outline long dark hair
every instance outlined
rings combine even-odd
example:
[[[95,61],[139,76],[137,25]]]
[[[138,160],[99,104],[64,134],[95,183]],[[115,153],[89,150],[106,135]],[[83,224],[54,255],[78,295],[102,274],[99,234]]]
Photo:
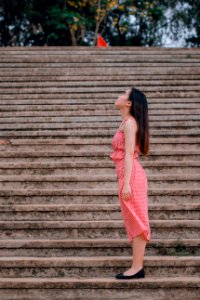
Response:
[[[136,135],[136,144],[139,145],[140,151],[145,156],[149,155],[149,140],[150,136],[149,132],[148,111],[148,104],[147,99],[143,92],[136,88],[131,88],[131,89],[128,100],[132,102],[132,103],[130,111],[131,115],[135,118],[137,125],[138,129]]]

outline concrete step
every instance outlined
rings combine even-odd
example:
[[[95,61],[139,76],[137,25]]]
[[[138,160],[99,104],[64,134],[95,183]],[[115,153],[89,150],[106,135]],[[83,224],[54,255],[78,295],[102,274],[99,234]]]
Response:
[[[186,54],[190,55],[199,55],[198,48],[178,48],[170,47],[164,48],[158,47],[154,47],[132,46],[114,46],[101,48],[94,46],[89,47],[85,46],[50,46],[52,47],[47,46],[39,47],[41,46],[23,47],[19,46],[13,47],[10,46],[1,48],[1,53],[8,55],[9,54],[13,54],[22,55],[26,54],[33,55],[39,54],[40,55],[45,55],[49,54],[56,55],[55,57],[60,54],[67,55],[73,54],[75,55],[86,54],[97,55],[95,54],[105,55],[109,53],[115,55],[127,54],[127,53],[140,55],[149,53],[147,54],[166,55],[172,54],[175,55],[182,55]]]
[[[83,277],[87,278],[91,272],[95,277],[106,277],[113,276],[121,271],[126,267],[130,267],[132,260],[130,256],[111,256],[107,257],[103,256],[93,257],[64,257],[58,257],[54,258],[50,257],[6,257],[0,258],[0,277],[17,277],[15,278],[24,277],[66,277],[70,272],[70,276],[75,277]],[[146,275],[149,276],[167,276],[171,277],[180,276],[195,276],[200,276],[200,256],[162,256],[162,257],[154,256],[145,256],[144,260]]]
[[[7,63],[8,66],[14,63],[21,63],[26,64],[32,63],[37,65],[41,63],[73,63],[71,64],[78,63],[98,63],[96,62],[103,63],[114,63],[112,62],[119,63],[138,63],[136,62],[145,63],[160,63],[162,66],[162,63],[171,63],[186,62],[184,63],[193,62],[191,63],[199,62],[200,57],[199,53],[190,53],[190,56],[186,53],[181,55],[173,53],[174,54],[159,54],[155,56],[154,54],[150,53],[148,55],[144,54],[133,53],[127,52],[126,55],[121,55],[121,53],[114,55],[114,51],[106,53],[100,55],[94,52],[92,56],[91,54],[82,52],[83,55],[76,55],[76,53],[71,53],[74,55],[69,55],[57,54],[56,56],[51,54],[45,54],[41,55],[41,53],[33,55],[27,54],[22,53],[22,54],[18,53],[10,55],[10,53],[4,54],[6,53],[1,53],[2,57],[2,63]]]
[[[44,97],[48,95],[42,94],[40,98],[30,98],[30,95],[23,95],[22,97],[14,98],[13,99],[12,95],[5,94],[1,96],[1,107],[4,106],[16,105],[17,100],[17,106],[25,105],[29,105],[31,109],[32,105],[71,105],[70,109],[78,105],[93,105],[94,99],[86,98],[88,99],[79,98],[75,99],[74,96],[72,100],[64,97],[60,98]],[[184,99],[179,98],[163,99],[159,99],[153,98],[155,99],[148,98],[149,108],[150,109],[160,108],[164,107],[165,108],[186,108],[191,109],[190,105],[195,106],[195,108],[198,108],[200,99],[196,98]],[[110,96],[109,99],[99,98],[95,99],[96,105],[100,105],[104,107],[107,106],[113,106],[117,98],[112,99]],[[167,116],[165,115],[161,117],[152,115],[151,117],[151,121],[160,120],[165,121],[163,120],[172,120],[176,121],[181,120],[185,120],[183,117],[179,116],[176,119],[173,114],[167,119]],[[84,122],[89,120],[96,121],[96,118],[92,116],[85,118],[81,116],[73,117],[69,117],[65,122],[73,120],[73,122],[80,121]],[[119,116],[114,117],[112,116],[109,117],[99,116],[98,122],[104,121],[105,122],[111,121],[114,122],[121,121],[121,117]],[[46,115],[45,120],[55,120],[56,122],[56,117],[51,119]],[[38,117],[36,121],[45,121],[43,119]],[[199,115],[194,118],[199,120]],[[187,120],[194,120],[191,116],[191,118]],[[27,117],[25,120],[29,120]],[[59,121],[58,117],[57,121]],[[36,120],[32,120],[33,122]]]
[[[50,103],[45,104],[41,103],[37,103],[29,104],[30,103],[23,104],[19,104],[16,106],[13,106],[12,102],[11,104],[7,103],[6,105],[0,105],[2,112],[4,111],[8,112],[13,111],[13,112],[22,111],[36,111],[38,110],[45,111],[48,117],[48,112],[52,110],[59,110],[63,109],[67,111],[81,110],[104,110],[102,109],[108,110],[113,108],[114,102],[113,100],[113,103],[107,104],[103,103],[97,104],[95,106],[91,103],[85,104],[68,104],[67,102],[62,104]],[[176,110],[178,109],[182,111],[185,109],[195,109],[200,110],[198,103],[190,103],[184,104],[180,103],[176,104],[168,104],[162,103],[164,104],[154,104],[156,105],[150,104],[149,107],[149,112],[151,116],[155,110],[159,110],[166,109],[169,111],[169,109]],[[96,123],[97,126],[103,126],[108,127],[106,126],[110,124],[107,122],[103,124],[99,124],[97,121]],[[192,127],[192,121],[194,120],[190,119],[191,125]],[[150,126],[153,126],[153,123],[151,121]],[[112,122],[112,125],[116,126],[115,123]],[[84,123],[85,126],[90,125],[86,123]],[[77,124],[71,124],[71,126],[75,126]],[[69,123],[67,120],[64,122]],[[186,123],[188,120],[185,120]],[[179,121],[175,121],[173,122],[177,122]],[[37,121],[36,119],[35,122]]]
[[[128,67],[135,66],[148,67],[152,66],[153,67],[158,65],[159,67],[170,66],[182,66],[180,65],[189,66],[194,65],[196,66],[200,63],[199,60],[200,55],[190,56],[191,57],[183,56],[179,56],[173,57],[167,56],[163,56],[147,55],[149,56],[141,55],[129,55],[127,54],[123,56],[118,55],[118,56],[112,54],[108,54],[103,56],[95,55],[90,56],[90,54],[77,56],[75,55],[67,56],[60,56],[58,55],[55,60],[55,55],[53,56],[46,55],[41,56],[37,55],[24,57],[24,55],[18,56],[3,55],[1,63],[2,67],[31,67],[35,66],[39,67],[43,66],[47,67],[58,66],[66,67],[67,66],[75,66],[78,64],[79,67],[88,67],[95,66],[93,67],[108,66]]]
[[[69,119],[72,115],[74,119],[79,116],[75,108],[73,110],[73,105],[70,106],[70,110],[66,109],[66,106],[61,105],[56,108],[50,106],[41,111],[41,113],[38,112],[38,105],[35,110],[29,109],[26,112],[26,114],[21,114],[23,113],[20,109],[16,110],[10,110],[8,105],[6,112],[2,112],[2,117],[7,118],[12,116],[13,118],[23,116],[27,118],[32,116],[36,116],[38,118],[42,116],[46,118],[54,117],[58,117],[58,112],[60,115],[60,117],[69,116]],[[183,116],[190,115],[190,113],[194,111],[195,119],[199,119],[198,114],[198,110],[197,105],[194,105],[189,111],[181,107],[177,110],[178,109],[170,109],[165,105],[159,109],[158,107],[154,109],[150,109],[149,114],[150,121],[157,120],[162,120],[160,116],[164,114],[167,121],[167,115],[169,115],[169,119],[176,119],[172,116],[177,114],[183,120],[184,120]],[[99,105],[99,109],[91,106],[91,109],[85,110],[86,106],[84,105],[80,110],[81,114],[85,119],[91,116],[91,111],[93,114],[93,116],[98,116],[101,118],[104,116],[108,116],[106,122],[109,121],[109,118],[115,118],[115,121],[119,119],[119,123],[116,123],[116,128],[121,122],[118,113],[114,111],[114,100],[113,103],[110,107],[110,109],[104,109],[104,106]],[[192,121],[191,116],[189,116],[189,121]],[[52,109],[55,112],[52,115]],[[103,127],[105,123],[103,123],[102,126]],[[67,122],[68,119],[64,121]],[[197,112],[195,113],[196,108]],[[13,115],[10,113],[13,112]]]
[[[108,121],[110,120],[103,121],[99,120],[98,122],[91,119],[85,117],[85,120],[77,121],[76,120],[72,121],[68,119],[67,120],[62,116],[60,120],[58,117],[50,117],[46,116],[43,120],[40,116],[34,119],[30,117],[30,118],[26,117],[25,119],[19,118],[16,129],[22,129],[31,127],[29,125],[33,126],[33,129],[47,128],[51,128],[55,125],[55,128],[87,128],[90,130],[91,128],[104,129],[111,128],[118,129],[122,121],[115,122],[117,121]],[[151,122],[149,128],[153,129],[162,128],[175,128],[179,129],[182,127],[194,127],[198,125],[200,118],[198,115],[195,115],[194,118],[188,117],[188,119],[183,119],[183,113],[182,118],[180,114],[180,120],[175,120],[171,118],[165,120],[160,117],[154,118],[152,114],[151,118]],[[6,128],[13,129],[14,127],[13,120],[18,119],[15,117],[6,117],[1,119],[2,129],[8,129]],[[15,111],[16,114],[20,109]],[[38,105],[37,109],[38,111],[39,107]],[[8,111],[8,106],[6,110]],[[74,108],[72,111],[76,110]],[[48,116],[48,111],[46,113]],[[27,111],[31,112],[28,109]],[[195,106],[192,108],[196,108]]]
[[[35,138],[42,137],[49,137],[49,136],[58,138],[59,137],[93,137],[97,137],[101,138],[104,137],[108,137],[112,138],[115,133],[115,131],[109,129],[105,130],[101,129],[90,129],[92,130],[88,131],[85,129],[69,129],[65,128],[67,129],[56,129],[48,130],[50,129],[36,130],[2,130],[0,133],[0,138],[20,138],[25,137],[30,138],[37,137]],[[165,129],[153,130],[152,128],[151,133],[152,137],[163,137],[163,136],[167,138],[170,137],[186,137],[191,136],[195,137],[196,135],[197,139],[200,135],[200,130],[198,129],[193,128],[191,129],[173,129],[169,130]]]
[[[48,139],[42,141],[42,138],[24,139],[21,142],[21,139],[9,138],[9,139],[4,137],[0,139],[0,151],[16,150],[14,151],[18,153],[20,149],[26,151],[30,152],[30,150],[37,149],[37,151],[45,150],[51,148],[54,152],[59,151],[62,149],[68,150],[72,150],[72,151],[81,149],[91,151],[95,150],[97,147],[105,151],[109,151],[112,149],[111,142],[111,138],[99,138],[98,142],[96,137],[88,138],[83,139],[74,137],[75,138],[70,138],[65,139],[66,143],[62,142],[63,138],[60,138],[61,142],[59,142],[55,137],[55,143],[52,142],[52,140],[48,142]],[[183,138],[179,137],[175,143],[172,137],[168,138],[162,143],[163,138],[156,138],[155,136],[150,146],[153,151],[159,148],[161,150],[169,150],[167,151],[184,149],[197,150],[199,149],[198,140],[198,136],[195,143],[195,137],[187,137]],[[172,140],[171,144],[167,144],[168,140]],[[140,155],[140,159],[142,160],[142,155]],[[182,138],[183,142],[179,142]],[[88,142],[86,145],[86,140]]]
[[[71,111],[61,109],[59,110],[51,110],[45,111],[41,111],[41,112],[37,110],[33,111],[26,111],[25,115],[22,111],[8,112],[2,112],[2,116],[3,118],[14,117],[21,117],[23,116],[27,118],[30,117],[40,117],[42,116],[46,118],[49,117],[70,117],[72,116],[76,118],[76,117],[81,116],[74,110],[69,110]],[[191,110],[184,109],[186,110],[182,109],[177,110],[167,109],[167,107],[163,108],[165,109],[156,109],[152,111],[149,112],[149,115],[150,121],[152,117],[153,118],[159,120],[164,113],[166,119],[168,115],[169,117],[174,119],[175,120],[175,116],[181,117],[183,121],[184,119],[184,115],[185,117],[189,116],[189,121],[191,118],[191,113],[195,114],[195,119],[200,117],[199,116],[198,109],[189,109]],[[84,109],[80,111],[82,116],[82,117],[87,118],[91,116],[92,113],[93,117],[98,116],[101,118],[106,116],[114,118],[119,119],[119,115],[114,109],[114,102],[113,104],[113,109],[111,110],[96,110],[95,108],[90,110],[84,110]],[[120,124],[120,119],[119,122]],[[174,118],[173,117],[174,114]]]
[[[30,191],[26,190],[25,191],[19,190],[11,192],[7,190],[1,190],[0,203],[2,205],[11,205],[15,204],[19,205],[30,204],[34,205],[39,204],[52,204],[56,203],[57,205],[62,204],[62,205],[71,204],[80,204],[84,205],[87,204],[111,204],[118,203],[118,199],[117,195],[114,190],[111,195],[111,191],[106,195],[105,191],[101,194],[97,194],[97,190],[93,191],[92,189],[90,195],[79,195],[71,193],[68,190],[68,195],[66,195],[66,191],[63,196],[63,189],[61,194],[59,189],[52,195],[53,193],[46,190],[35,191],[35,190],[30,193]],[[158,204],[168,203],[173,205],[175,202],[178,206],[181,204],[188,204],[188,202],[199,203],[199,198],[200,194],[199,189],[189,189],[179,190],[174,189],[169,193],[169,189],[163,190],[163,194],[162,196],[159,189],[149,190],[149,204],[153,204],[160,203]],[[82,191],[79,189],[80,193]]]
[[[36,144],[33,139],[33,144],[27,143],[21,144],[14,140],[6,144],[6,139],[2,139],[2,144],[0,144],[0,152],[13,152],[17,153],[22,151],[25,152],[38,151],[40,152],[49,151],[49,147],[51,147],[52,152],[69,151],[95,151],[100,150],[108,152],[112,150],[111,145],[111,139],[107,139],[105,138],[98,142],[95,141],[95,138],[87,139],[89,144],[85,144],[85,139],[73,139],[76,141],[71,140],[71,143],[67,142],[64,144],[60,144],[55,141],[55,143],[48,143],[44,144],[40,143]],[[195,144],[193,141],[194,139],[186,137],[182,143],[171,143],[169,144],[155,141],[155,143],[151,142],[151,150],[155,152],[159,147],[159,150],[164,150],[168,151],[177,150],[196,150],[196,151],[200,148],[197,139]],[[176,162],[172,161],[172,165]],[[76,140],[79,140],[78,145]],[[142,159],[142,156],[139,157]],[[109,142],[106,141],[109,140]],[[159,165],[159,160],[158,163]]]
[[[80,300],[91,299],[105,300],[110,299],[120,299],[136,297],[139,300],[147,299],[148,300],[152,299],[161,300],[171,298],[180,299],[180,295],[186,299],[198,299],[200,287],[200,280],[198,276],[179,276],[175,277],[161,276],[147,276],[141,279],[127,280],[123,280],[123,282],[114,278],[115,274],[112,273],[112,275],[108,277],[92,277],[90,273],[87,278],[71,277],[71,276],[59,278],[26,278],[0,278],[0,296],[5,300],[38,300],[47,299],[51,300],[58,299],[59,294],[59,300],[74,299]]]
[[[74,189],[79,188],[84,188],[94,189],[97,187],[106,189],[108,188],[112,189],[117,188],[117,178],[116,174],[110,175],[93,175],[95,174],[85,176],[75,175],[71,175],[67,174],[63,176],[45,175],[36,175],[16,176],[12,175],[6,176],[0,176],[0,188],[8,189],[12,187],[18,189],[27,189],[49,188],[62,188],[66,187]],[[166,188],[179,188],[187,186],[185,185],[190,185],[190,188],[198,188],[200,180],[200,174],[198,173],[196,174],[164,174],[148,175],[148,187],[153,189],[161,187]]]
[[[98,68],[95,68],[94,65],[89,67],[88,65],[81,68],[81,76],[87,75],[94,76],[98,75],[99,76],[113,75],[113,71],[117,75],[125,74],[131,76],[129,75],[135,76],[138,74],[152,75],[156,74],[157,75],[170,75],[177,74],[179,75],[184,74],[199,75],[199,65],[190,64],[190,66],[183,64],[174,65],[170,66],[170,64],[164,66],[164,64],[160,68],[156,63],[153,67],[152,65],[142,67],[138,66],[130,67],[129,63],[128,66],[117,66],[113,65],[109,66],[98,66]],[[69,67],[61,65],[62,66],[44,67],[44,64],[40,67],[33,66],[28,68],[26,67],[9,67],[8,65],[5,67],[0,69],[0,75],[5,77],[10,76],[55,76],[70,76],[68,75],[75,76],[80,75],[80,67],[77,68],[77,66],[73,67],[73,66]]]
[[[97,86],[93,85],[89,87],[85,86],[72,87],[65,85],[67,86],[61,87],[54,86],[48,87],[43,87],[43,85],[37,88],[37,92],[38,94],[45,93],[75,93],[73,92],[80,93],[85,93],[89,90],[94,93],[111,92],[116,92],[120,93],[129,88],[128,84],[120,86],[118,85],[114,87],[113,88],[112,82],[110,85],[104,86]],[[148,95],[149,92],[156,92],[179,91],[184,92],[191,91],[195,91],[199,93],[200,93],[200,86],[199,86],[195,84],[194,85],[184,86],[149,86],[143,87],[143,89],[144,93]],[[35,88],[30,87],[16,87],[13,89],[0,87],[0,94],[8,93],[9,94],[15,93],[22,94],[26,94],[35,93]],[[21,72],[23,72],[23,69],[21,69]],[[79,67],[79,71],[80,73],[80,69]],[[1,70],[0,72],[2,72],[2,68]],[[24,72],[26,69],[25,67]]]
[[[89,87],[87,88],[96,87],[103,87],[114,86],[118,87],[120,83],[121,87],[125,86],[126,87],[129,82],[131,86],[132,84],[132,80],[128,81],[128,80],[124,81],[118,80],[107,80],[101,81],[94,79],[93,81],[89,80],[88,81],[84,80],[68,81],[67,82],[54,80],[55,81],[49,81],[48,79],[45,81],[32,81],[30,82],[25,80],[23,81],[12,81],[10,82],[6,81],[5,83],[5,77],[3,82],[2,80],[1,83],[1,88],[8,88],[12,89],[19,88],[43,88],[50,87],[48,88],[56,87],[54,88],[63,87],[76,87],[77,85],[80,87]],[[138,85],[142,88],[146,88],[146,86],[150,86],[159,88],[163,86],[181,86],[184,91],[184,86],[187,85],[190,90],[190,86],[194,86],[199,84],[200,83],[200,79],[195,78],[195,80],[183,80],[185,79],[179,80],[175,79],[171,80],[152,80],[145,81],[144,77],[143,81],[139,80],[135,80],[134,82],[135,86]]]
[[[53,159],[53,155],[50,159],[50,157],[32,157],[29,155],[26,157],[20,157],[13,155],[13,157],[0,157],[0,162],[2,163],[9,162],[7,163],[12,163],[16,165],[18,163],[36,163],[40,164],[56,162],[58,161],[58,157],[56,160],[56,155]],[[102,163],[106,164],[107,162],[109,167],[110,165],[113,169],[112,175],[114,171],[114,165],[112,161],[108,158],[105,156],[99,156],[98,158],[94,157],[96,156],[90,157],[89,156],[85,158],[85,163],[93,163],[97,162],[98,163]],[[76,157],[68,156],[59,158],[59,162],[62,163],[67,164],[71,162],[72,163],[81,163],[84,159],[82,155]],[[192,158],[184,156],[184,162],[185,160],[189,160]],[[161,158],[160,156],[160,161],[162,158],[164,162],[167,158],[167,157]],[[179,159],[175,162],[179,162],[178,161],[183,162],[183,160],[181,161]],[[141,158],[140,161],[144,161],[144,158]],[[169,163],[169,158],[168,158],[167,163]]]
[[[76,161],[77,162],[81,160],[85,159],[85,162],[92,162],[97,161],[112,162],[112,166],[114,167],[114,163],[109,156],[113,150],[110,149],[110,151],[79,151],[75,150],[73,151],[56,152],[51,151],[47,152],[45,151],[36,152],[28,151],[17,152],[13,151],[5,152],[0,151],[0,162],[9,162],[16,163],[16,161],[21,163],[28,162],[44,162],[42,163],[49,162],[53,162],[57,161],[66,163],[70,161],[72,162]],[[166,150],[160,151],[153,151],[152,149],[148,156],[140,155],[138,159],[143,162],[160,160],[170,162],[173,158],[176,162],[180,161],[182,162],[187,160],[187,161],[191,160],[199,162],[200,158],[200,153],[199,149],[191,151],[187,150],[172,150],[168,151]]]
[[[25,191],[20,193],[18,190],[12,194],[8,191],[2,190],[0,194],[6,194],[0,196],[0,205],[47,205],[51,205],[55,203],[57,205],[68,205],[72,204],[77,205],[90,205],[92,204],[97,205],[101,204],[118,205],[119,201],[117,196],[113,191],[113,195],[96,195],[96,191],[91,191],[91,195],[85,196],[83,195],[72,195],[64,196],[60,195],[60,190],[57,191],[54,196],[50,195],[46,195],[48,190],[33,191],[32,195],[31,195]],[[161,205],[165,204],[168,198],[169,205],[174,205],[175,202],[178,207],[181,205],[187,205],[189,201],[193,204],[198,204],[199,196],[199,189],[192,189],[186,190],[186,189],[176,195],[168,195],[164,189],[164,195],[155,195],[154,190],[150,190],[149,194],[154,194],[149,196],[148,194],[149,206],[157,204]]]
[[[64,63],[62,64],[69,63],[73,64],[76,63],[87,63],[85,62],[92,63],[111,63],[115,62],[116,64],[121,63],[139,63],[137,62],[144,63],[152,63],[152,62],[161,64],[164,63],[180,63],[184,62],[186,64],[190,62],[193,63],[199,63],[200,58],[200,54],[190,54],[189,58],[187,53],[180,56],[175,54],[171,55],[172,54],[164,55],[159,55],[157,56],[149,54],[148,56],[144,55],[138,55],[138,53],[134,54],[127,53],[127,56],[121,55],[117,55],[113,56],[113,54],[109,54],[105,54],[100,56],[98,54],[88,55],[88,54],[80,56],[74,55],[68,56],[60,55],[54,56],[56,55],[36,55],[32,56],[23,54],[12,55],[8,54],[7,55],[3,54],[2,56],[1,63],[4,64],[6,63],[9,66],[15,63],[31,64],[50,63],[56,64],[59,63]]]
[[[30,221],[44,220],[49,221],[70,221],[79,220],[77,221],[86,220],[120,220],[121,216],[120,204],[115,204],[95,204],[95,206],[91,206],[91,204],[70,204],[62,205],[54,204],[49,205],[45,204],[38,205],[0,205],[0,220],[21,221],[23,220]],[[181,220],[199,220],[200,212],[200,204],[195,203],[183,204],[178,206],[178,208],[176,204],[173,205],[169,204],[151,204],[150,202],[148,211],[151,220],[174,220],[172,219]]]
[[[43,100],[54,100],[56,103],[64,99],[65,103],[72,103],[76,104],[81,103],[90,103],[95,100],[95,103],[113,103],[118,98],[119,94],[115,92],[93,93],[92,94],[90,90],[85,94],[83,99],[83,94],[79,93],[75,93],[75,92],[67,94],[60,93],[54,94],[55,93],[49,94],[36,94],[38,93],[32,94],[1,94],[1,100],[16,100],[17,102],[23,100],[35,100],[35,102]],[[191,91],[185,92],[183,93],[179,92],[177,93],[173,91],[173,93],[167,92],[148,92],[148,104],[155,103],[182,103],[180,102],[187,103],[198,103],[199,101],[198,93]],[[125,91],[122,88],[121,92]],[[17,78],[21,78],[18,75]],[[2,78],[0,75],[0,79]]]
[[[87,123],[96,123],[96,116],[87,115],[85,116],[70,116],[66,119],[65,117],[61,116],[48,116],[48,115],[43,117],[39,116],[35,118],[31,116],[26,117],[25,115],[23,118],[19,116],[17,117],[11,117],[6,116],[0,120],[2,124],[6,123],[10,123],[11,121],[15,121],[15,120],[20,123],[29,123],[31,122],[33,124],[37,122],[45,122],[43,121],[50,122],[64,122],[69,124],[73,124],[74,123],[78,125]],[[151,124],[154,124],[167,121],[170,122],[175,122],[186,121],[184,115],[179,115],[181,114],[176,115],[172,114],[170,116],[166,114],[164,115],[156,115],[151,114],[151,120],[150,118]],[[100,124],[104,124],[106,128],[106,124],[110,122],[111,126],[117,129],[121,123],[121,119],[119,115],[115,115],[107,116],[99,115],[98,119],[99,123]],[[196,115],[192,116],[192,120],[188,116],[188,121],[196,121],[200,119],[200,116],[196,114]]]
[[[0,227],[1,239],[53,239],[67,239],[65,238],[77,239],[84,238],[82,239],[111,238],[127,238],[123,222],[120,218],[120,221],[114,220],[109,221],[105,220],[101,221],[40,221],[0,221]],[[170,239],[176,239],[182,236],[186,239],[199,239],[200,220],[150,220],[150,225],[152,233],[152,237],[157,238]]]
[[[0,151],[1,149],[5,150],[7,146],[9,149],[11,144],[13,148],[14,147],[18,145],[23,146],[27,146],[31,145],[31,147],[43,147],[39,150],[42,150],[45,145],[53,147],[57,147],[58,145],[62,145],[62,147],[65,147],[65,145],[71,145],[76,148],[77,146],[76,145],[80,146],[85,145],[89,145],[90,147],[94,145],[102,146],[107,145],[111,148],[111,139],[107,137],[94,137],[90,138],[86,137],[82,139],[74,137],[64,138],[53,138],[49,137],[45,138],[25,138],[27,139],[21,138],[11,138],[8,146],[3,144],[0,144]],[[180,145],[185,144],[196,146],[199,148],[200,138],[200,137],[195,137],[191,136],[185,137],[171,137],[171,136],[166,139],[166,137],[162,138],[163,137],[152,137],[151,140],[151,147],[155,147],[153,146],[159,147],[163,145],[169,147],[172,145],[175,147]]]
[[[119,61],[115,58],[108,61],[105,59],[100,58],[100,60],[93,58],[93,60],[86,57],[85,61],[80,61],[80,59],[74,62],[70,60],[66,61],[61,61],[57,62],[54,58],[54,61],[50,61],[40,60],[39,62],[35,62],[31,60],[27,62],[22,62],[20,60],[13,62],[1,62],[2,69],[3,68],[50,68],[54,67],[67,68],[65,67],[71,68],[75,67],[82,68],[93,68],[95,69],[103,67],[118,68],[135,68],[139,67],[144,68],[144,67],[149,68],[165,68],[173,66],[178,68],[182,67],[186,68],[193,67],[199,67],[200,63],[199,59],[188,59],[190,60],[182,59],[173,60],[169,59],[165,59],[162,61],[158,61],[154,58],[153,60],[147,61],[142,61],[137,58],[136,61],[127,59],[126,61]]]
[[[114,204],[118,203],[118,191],[115,189],[79,189],[81,188],[73,190],[69,189],[36,189],[32,190],[26,189],[0,189],[0,201],[1,205],[12,204],[39,204],[43,203],[54,204],[104,204]],[[152,189],[148,189],[148,196],[152,204],[161,203],[161,204],[166,203],[172,204],[177,203],[175,204],[179,205],[183,203],[186,204],[190,202],[193,203],[199,203],[200,192],[199,188],[190,188],[189,186],[186,188],[164,188],[160,189],[156,188]]]
[[[23,123],[18,122],[18,124],[12,124],[6,123],[6,120],[3,120],[3,124],[1,124],[2,131],[3,130],[41,130],[43,129],[48,130],[55,129],[53,130],[64,129],[68,130],[73,129],[80,130],[84,129],[88,129],[89,132],[91,129],[102,130],[106,130],[114,128],[118,128],[115,124],[111,123],[107,123],[102,126],[102,124],[97,123],[93,122],[83,123],[78,123],[72,124],[67,122],[63,123],[59,122],[42,122],[32,123],[30,119],[29,122],[21,122]],[[188,127],[191,127],[194,131],[195,127],[198,131],[199,127],[200,120],[196,120],[190,121],[191,120],[186,120],[184,121],[171,121],[165,122],[167,121],[161,122],[152,122],[150,127],[149,125],[150,130],[164,130],[172,129],[177,130],[188,129]]]
[[[62,75],[58,76],[45,74],[47,75],[33,76],[35,75],[25,76],[22,72],[21,75],[17,77],[15,75],[7,76],[0,76],[0,82],[12,82],[16,83],[21,82],[43,82],[50,81],[54,83],[56,82],[60,82],[64,81],[68,83],[75,82],[75,81],[79,82],[83,82],[92,81],[96,82],[113,81],[113,83],[120,80],[120,83],[127,82],[132,84],[133,77],[128,74],[117,74],[103,75],[105,74],[100,75],[96,74],[95,78],[88,74],[84,76],[80,75],[81,74],[73,76],[68,75]],[[193,75],[185,73],[180,75],[175,73],[173,74],[159,74],[159,75],[155,73],[151,75],[147,74],[138,74],[134,81],[136,85],[145,83],[145,81],[152,82],[153,86],[157,82],[165,82],[166,84],[170,82],[173,84],[175,79],[178,84],[187,80],[187,84],[191,84],[191,81],[196,81],[200,80],[200,74]]]
[[[14,74],[11,76],[0,76],[0,82],[2,83],[2,87],[5,86],[7,87],[8,83],[11,83],[11,87],[16,86],[21,86],[25,84],[29,86],[41,85],[41,83],[44,83],[44,86],[49,85],[50,83],[54,86],[56,85],[63,86],[65,81],[65,84],[74,86],[76,82],[81,85],[93,84],[97,85],[100,84],[105,85],[105,82],[111,83],[115,86],[120,83],[120,85],[128,84],[132,85],[133,81],[133,77],[127,73],[126,77],[124,74],[112,74],[106,76],[103,74],[99,75],[97,74],[94,79],[90,74],[83,76],[80,73],[71,77],[69,74],[65,75],[56,76],[47,74],[42,76],[41,75],[36,77],[31,75],[25,77],[22,72],[18,77]],[[148,75],[150,74],[142,74],[144,75],[137,74],[137,76],[134,80],[134,84],[138,86],[144,86],[148,85],[152,86],[173,85],[182,85],[188,84],[188,86],[197,83],[200,79],[200,74],[195,75],[187,73],[181,75],[176,73],[172,74],[160,74],[159,76],[156,74]]]
[[[17,175],[55,175],[59,175],[63,176],[67,174],[71,174],[73,176],[78,175],[82,176],[86,174],[91,175],[95,174],[102,175],[106,174],[114,176],[115,172],[115,168],[112,162],[98,161],[88,161],[88,162],[81,160],[69,162],[53,162],[49,163],[41,162],[21,162],[20,159],[16,162],[2,162],[0,168],[0,176]],[[157,175],[172,174],[183,174],[183,172],[193,174],[200,174],[200,161],[155,161],[151,162],[145,161],[140,160],[142,166],[145,170],[147,175],[153,174]],[[187,148],[193,150],[192,146]]]
[[[111,239],[113,238],[105,239],[102,238],[98,239],[55,239],[46,240],[44,239],[17,239],[9,240],[11,239],[0,240],[0,257],[11,257],[15,256],[20,257],[24,256],[45,257],[56,257],[65,256],[69,257],[80,256],[88,257],[99,256],[127,256],[131,254],[131,247],[126,238],[124,239]],[[180,237],[176,239],[152,239],[146,246],[145,252],[147,256],[154,255],[173,255],[184,256],[191,255],[200,256],[200,239],[184,239]]]

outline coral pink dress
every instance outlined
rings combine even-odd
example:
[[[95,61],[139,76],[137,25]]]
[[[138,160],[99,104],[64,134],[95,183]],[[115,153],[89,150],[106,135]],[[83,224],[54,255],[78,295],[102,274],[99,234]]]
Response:
[[[118,193],[121,209],[123,219],[129,242],[132,242],[133,238],[142,233],[147,242],[150,240],[151,236],[149,221],[148,208],[148,196],[147,192],[148,188],[147,176],[139,160],[139,149],[138,145],[136,145],[133,157],[133,166],[131,175],[129,183],[130,183],[131,193],[132,197],[124,201],[122,197],[122,192],[124,177],[124,167],[125,145],[125,139],[124,132],[118,129],[112,139],[112,145],[114,152],[110,154],[110,158],[114,161],[118,180]],[[127,119],[123,120],[126,121]]]

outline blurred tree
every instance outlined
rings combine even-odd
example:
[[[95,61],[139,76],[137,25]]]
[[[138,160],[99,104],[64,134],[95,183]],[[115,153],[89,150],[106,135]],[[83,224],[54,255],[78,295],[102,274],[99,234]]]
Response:
[[[81,45],[88,44],[84,42],[86,34],[86,27],[90,25],[91,20],[88,14],[87,1],[81,0],[83,1],[57,1],[57,4],[52,5],[48,10],[48,16],[46,22],[48,29],[48,37],[47,35],[48,44],[71,45],[75,46],[79,44]]]
[[[191,36],[187,38],[186,39],[186,44],[190,44],[191,46],[195,46],[199,47],[200,45],[200,0],[192,0],[194,1],[189,0],[187,1],[190,6],[187,10],[186,14],[187,16],[187,21],[185,22],[189,28],[190,30],[195,29],[196,33],[197,34],[191,34]]]
[[[158,26],[159,26],[165,22],[165,18],[164,13],[165,8],[159,3],[162,2],[157,0],[149,1],[142,1],[138,0],[134,1],[130,0],[120,1],[120,4],[112,10],[112,15],[110,15],[109,20],[110,22],[108,26],[112,28],[109,31],[110,38],[111,44],[116,45],[125,45],[146,46],[161,45],[161,34],[157,30]]]
[[[97,33],[100,33],[110,45],[163,46],[163,38],[166,28],[170,28],[170,35],[177,39],[181,38],[184,27],[190,31],[188,35],[184,37],[185,41],[185,46],[199,46],[200,42],[200,0],[154,0],[150,1],[136,0],[40,0],[0,0],[0,46],[15,45],[75,45],[96,45]],[[171,10],[170,15],[166,14],[167,9]]]
[[[26,0],[21,0],[17,1],[11,0],[1,0],[0,3],[0,46],[5,45],[3,46],[12,45],[20,45],[23,41],[23,33],[25,29],[27,20],[26,16],[24,15],[24,11],[23,9],[26,5]]]
[[[176,39],[177,40],[181,38],[182,35],[185,41],[184,45],[185,47],[189,46],[193,46],[199,47],[200,45],[200,0],[180,0],[176,1],[170,0],[163,0],[163,3],[166,8],[171,8],[171,12],[170,29],[173,34],[173,35]],[[186,29],[189,31],[187,38],[183,35],[183,31],[187,30]]]

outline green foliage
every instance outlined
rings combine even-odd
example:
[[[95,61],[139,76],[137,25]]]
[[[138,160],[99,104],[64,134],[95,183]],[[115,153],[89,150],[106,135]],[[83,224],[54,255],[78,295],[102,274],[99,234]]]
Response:
[[[96,41],[97,33],[101,33],[110,45],[158,46],[162,46],[163,35],[167,27],[170,26],[170,36],[178,40],[182,36],[183,28],[186,28],[192,33],[185,37],[185,46],[200,46],[200,0],[154,0],[150,1],[134,0],[65,0],[2,0],[0,4],[0,46],[16,45],[94,45]],[[172,14],[170,18],[165,14],[167,8],[171,8]]]

